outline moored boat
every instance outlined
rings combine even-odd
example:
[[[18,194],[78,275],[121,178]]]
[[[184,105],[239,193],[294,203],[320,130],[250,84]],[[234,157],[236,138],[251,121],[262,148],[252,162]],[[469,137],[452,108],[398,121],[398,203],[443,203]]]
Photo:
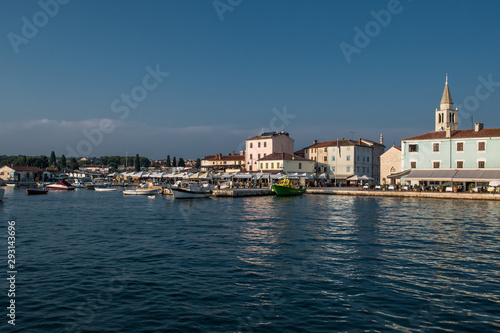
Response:
[[[175,199],[189,199],[204,198],[208,198],[213,194],[209,186],[201,186],[197,183],[193,182],[189,182],[180,186],[174,188],[174,186],[170,189]]]
[[[47,194],[49,190],[50,189],[48,189],[44,187],[41,187],[37,188],[27,188],[26,191],[27,195],[38,195]]]
[[[108,192],[117,191],[117,188],[111,187],[96,187],[93,189],[97,192]]]
[[[301,195],[305,193],[305,188],[297,187],[294,186],[292,180],[288,179],[286,176],[282,178],[278,184],[272,185],[272,187],[277,196],[288,196]]]
[[[123,194],[126,195],[154,195],[161,194],[161,187],[157,186],[154,186],[153,184],[145,183],[147,184],[142,184],[135,188],[136,189],[128,190],[123,190]]]
[[[57,190],[68,191],[73,190],[76,188],[68,182],[64,180],[61,180],[54,184],[51,184],[47,185],[47,188],[51,190]]]

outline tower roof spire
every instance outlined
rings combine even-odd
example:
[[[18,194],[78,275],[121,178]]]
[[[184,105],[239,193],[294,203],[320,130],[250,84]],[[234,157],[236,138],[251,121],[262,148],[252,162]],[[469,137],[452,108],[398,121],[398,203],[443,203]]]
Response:
[[[441,109],[443,109],[444,103],[447,107],[445,108],[449,109],[452,109],[453,105],[453,103],[450,91],[448,85],[448,74],[446,74],[446,79],[445,86],[442,97],[441,102]]]

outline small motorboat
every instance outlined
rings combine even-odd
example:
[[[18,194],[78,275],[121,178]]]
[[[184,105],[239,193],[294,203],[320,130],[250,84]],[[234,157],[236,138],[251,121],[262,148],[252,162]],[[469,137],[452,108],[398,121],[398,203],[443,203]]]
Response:
[[[142,184],[134,189],[130,190],[123,190],[123,194],[126,195],[154,195],[161,194],[162,189],[161,188],[161,187],[146,183],[147,184]]]
[[[212,195],[212,191],[210,186],[203,186],[195,182],[191,182],[187,183],[183,183],[181,186],[173,187],[170,189],[175,199],[189,199],[204,198],[208,198]]]
[[[277,196],[288,196],[301,195],[305,193],[305,188],[299,187],[295,187],[293,184],[292,180],[288,179],[288,177],[284,176],[277,185],[272,185],[272,187],[274,191]]]
[[[45,187],[41,187],[37,188],[27,188],[26,191],[27,195],[38,195],[47,194],[49,191],[50,190]]]
[[[110,192],[117,191],[117,188],[113,187],[96,187],[93,189],[97,192]]]
[[[70,191],[75,189],[75,187],[68,182],[64,180],[61,180],[54,184],[50,184],[46,186],[47,188],[51,190],[55,190]]]

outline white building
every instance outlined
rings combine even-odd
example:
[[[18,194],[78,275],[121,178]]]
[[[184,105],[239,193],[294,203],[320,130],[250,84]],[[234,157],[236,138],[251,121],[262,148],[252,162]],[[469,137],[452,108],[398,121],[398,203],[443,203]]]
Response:
[[[246,140],[245,162],[246,170],[252,172],[258,171],[258,161],[262,158],[277,152],[281,152],[293,155],[294,149],[294,140],[290,138],[288,133],[284,132],[267,132]]]
[[[258,164],[258,171],[268,173],[276,173],[280,172],[291,173],[295,172],[302,173],[311,173],[315,172],[315,161],[307,159],[303,157],[281,152],[271,154],[259,159]]]

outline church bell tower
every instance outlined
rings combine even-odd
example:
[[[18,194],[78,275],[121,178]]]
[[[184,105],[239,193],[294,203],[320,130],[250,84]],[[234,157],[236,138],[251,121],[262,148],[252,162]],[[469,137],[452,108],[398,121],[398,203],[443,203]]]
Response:
[[[440,110],[436,109],[435,114],[435,131],[445,131],[448,127],[451,130],[458,130],[458,107],[453,111],[453,103],[448,85],[448,74],[446,74],[446,81],[440,105]]]

